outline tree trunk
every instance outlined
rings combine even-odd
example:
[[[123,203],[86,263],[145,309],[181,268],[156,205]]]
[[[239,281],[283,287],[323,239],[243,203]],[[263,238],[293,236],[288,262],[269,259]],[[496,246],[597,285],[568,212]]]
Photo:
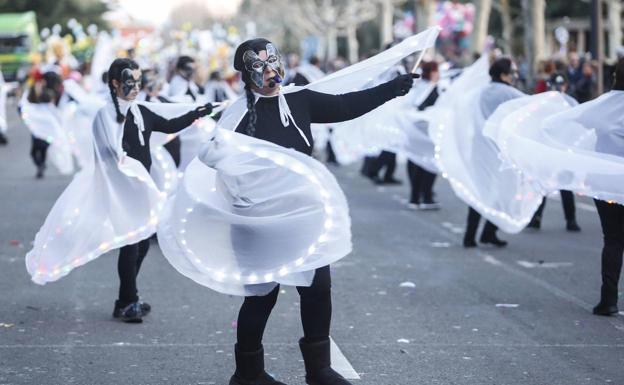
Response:
[[[511,55],[512,53],[512,48],[511,44],[513,32],[513,23],[511,13],[510,0],[500,0],[501,8],[501,16],[503,27],[502,35],[503,41],[502,47],[505,53]]]
[[[359,44],[357,38],[357,28],[355,24],[350,24],[346,29],[346,33],[348,48],[348,59],[351,65],[358,62],[359,56]]]
[[[475,29],[473,33],[472,44],[472,51],[476,53],[480,53],[484,50],[488,32],[488,28],[490,13],[491,12],[492,0],[478,0],[476,3],[476,12]]]
[[[617,60],[617,50],[622,44],[622,40],[623,36],[622,31],[622,19],[621,15],[623,6],[622,5],[621,0],[609,0],[608,4],[609,24],[610,29],[609,34],[609,59],[614,61]]]
[[[326,35],[326,42],[327,54],[326,58],[328,61],[332,61],[336,59],[338,54],[337,42],[338,34],[335,28],[329,28]]]
[[[532,11],[531,9],[533,0],[522,0],[522,14],[525,21],[524,24],[524,37],[525,59],[528,65],[527,78],[527,88],[532,89],[534,85],[534,67],[535,59],[534,40],[535,42],[534,33],[534,24],[532,18]]]
[[[545,58],[545,39],[546,41],[545,32],[545,0],[532,0],[532,23],[534,42],[533,40],[534,50],[534,64],[533,68],[535,71],[537,62]]]
[[[416,0],[414,9],[416,17],[415,32],[419,32],[424,30],[434,24],[435,9],[436,3],[432,0]]]
[[[392,0],[381,0],[381,9],[382,13],[381,18],[381,40],[382,48],[388,44],[393,42],[393,22],[394,8],[394,4]]]

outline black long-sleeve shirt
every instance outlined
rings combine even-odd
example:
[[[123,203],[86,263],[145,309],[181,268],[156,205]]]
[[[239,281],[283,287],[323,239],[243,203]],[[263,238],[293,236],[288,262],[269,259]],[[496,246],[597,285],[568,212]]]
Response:
[[[306,90],[285,94],[287,102],[297,126],[301,129],[312,146],[308,146],[292,123],[288,127],[284,127],[281,121],[279,112],[278,97],[263,97],[258,100],[255,106],[257,117],[255,128],[255,137],[285,147],[294,149],[311,156],[313,148],[313,139],[310,127],[310,123],[332,123],[352,120],[376,108],[395,97],[390,84],[385,83],[378,86],[365,90],[338,95],[332,95]],[[249,116],[248,112],[237,127],[235,132],[246,133]]]
[[[169,134],[175,133],[191,125],[194,121],[203,115],[194,110],[173,119],[166,119],[154,113],[146,107],[140,105],[139,108],[143,118],[145,130],[142,133],[145,145],[141,145],[138,135],[139,130],[137,126],[134,122],[134,117],[129,109],[124,125],[124,130],[122,142],[122,146],[127,155],[141,162],[149,172],[152,163],[150,151],[150,139],[152,131],[162,132]]]

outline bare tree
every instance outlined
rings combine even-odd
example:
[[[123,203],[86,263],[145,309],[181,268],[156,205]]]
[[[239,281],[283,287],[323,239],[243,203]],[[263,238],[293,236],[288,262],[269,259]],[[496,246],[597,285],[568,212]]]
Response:
[[[434,19],[436,3],[434,0],[416,0],[415,4],[416,26],[416,31],[421,31],[429,27],[434,23]]]
[[[476,17],[475,24],[472,41],[472,48],[471,46],[473,52],[482,52],[485,47],[486,40],[488,32],[488,27],[489,21],[492,5],[492,0],[479,0],[475,2],[476,12]]]
[[[608,5],[609,25],[609,59],[613,60],[617,60],[617,50],[622,44],[622,16],[621,18],[623,8],[621,0],[608,0],[607,7]]]

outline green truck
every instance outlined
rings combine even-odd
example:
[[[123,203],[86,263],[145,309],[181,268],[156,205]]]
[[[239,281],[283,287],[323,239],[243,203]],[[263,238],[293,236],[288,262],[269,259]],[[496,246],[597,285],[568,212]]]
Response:
[[[22,80],[26,77],[36,55],[38,51],[38,47],[40,43],[35,11],[20,13],[8,13],[0,14],[0,66],[3,75],[6,81],[17,81]]]

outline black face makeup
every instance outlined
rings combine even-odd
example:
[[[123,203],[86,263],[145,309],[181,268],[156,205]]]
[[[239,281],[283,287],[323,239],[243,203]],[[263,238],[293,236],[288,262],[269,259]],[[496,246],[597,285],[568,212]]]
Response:
[[[121,83],[123,95],[127,97],[133,90],[139,91],[141,87],[141,72],[138,68],[134,70],[127,68],[122,71],[121,76]]]
[[[262,60],[255,51],[251,50],[246,51],[243,56],[243,60],[245,65],[245,69],[250,73],[251,80],[257,88],[262,88],[264,83],[264,72],[268,67],[277,73],[278,77],[283,76],[284,71],[282,66],[281,57],[276,47],[269,42],[266,46],[267,58],[266,60]],[[280,77],[277,82],[281,81]]]

